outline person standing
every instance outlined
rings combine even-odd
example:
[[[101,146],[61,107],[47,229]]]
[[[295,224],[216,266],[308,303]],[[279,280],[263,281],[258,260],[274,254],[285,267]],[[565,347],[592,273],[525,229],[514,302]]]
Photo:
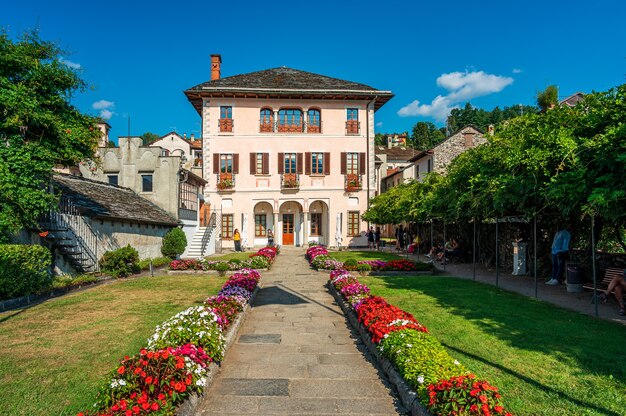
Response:
[[[235,247],[235,251],[242,251],[241,246],[241,237],[239,232],[238,229],[235,229],[234,231],[233,238]]]
[[[569,259],[569,248],[571,236],[566,227],[561,227],[556,233],[554,237],[551,249],[552,265],[552,270],[551,279],[545,283],[551,285],[559,285],[563,280],[563,275],[566,260]]]
[[[368,243],[368,249],[374,249],[375,245],[375,239],[373,226],[370,226],[370,228],[366,234]]]
[[[267,235],[268,237],[268,245],[269,247],[273,247],[274,245],[274,237],[273,233],[271,229],[268,229]]]
[[[376,250],[380,250],[380,249],[381,230],[379,226],[377,226],[374,234],[374,238]]]
[[[396,238],[397,238],[398,249],[401,251],[405,250],[404,249],[405,237],[405,230],[404,230],[402,225],[400,225],[398,231]]]

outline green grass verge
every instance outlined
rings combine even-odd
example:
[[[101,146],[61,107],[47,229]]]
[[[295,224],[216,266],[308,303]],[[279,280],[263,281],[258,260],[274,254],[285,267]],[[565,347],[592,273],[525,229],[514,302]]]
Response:
[[[247,252],[235,252],[223,255],[213,256],[207,257],[208,260],[213,261],[226,261],[234,259],[241,260],[245,260],[249,259],[250,255],[255,253],[257,251],[249,251]]]
[[[85,291],[50,300],[27,309],[0,313],[0,410],[0,414],[23,415],[75,415],[78,411],[91,408],[98,390],[107,375],[125,355],[137,353],[154,330],[155,326],[187,307],[200,304],[209,296],[218,292],[225,279],[215,276],[194,275],[190,276],[164,276],[122,280]]]
[[[373,294],[382,296],[389,302],[413,314],[448,350],[451,355],[476,374],[500,388],[508,410],[517,415],[623,415],[626,408],[626,361],[624,357],[626,330],[623,326],[566,310],[487,285],[461,279],[424,276],[410,278],[396,276],[370,277],[358,279],[369,286]]]
[[[381,260],[385,261],[402,259],[406,258],[392,253],[391,253],[372,250],[373,251],[351,251],[329,252],[329,256],[339,261],[345,262],[346,259],[350,258],[354,258],[358,261],[363,260]]]

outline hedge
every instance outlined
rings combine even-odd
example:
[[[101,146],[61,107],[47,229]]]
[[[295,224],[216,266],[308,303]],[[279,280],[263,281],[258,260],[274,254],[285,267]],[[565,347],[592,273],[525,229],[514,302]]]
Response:
[[[0,298],[2,300],[36,293],[51,286],[53,280],[51,271],[52,259],[51,252],[46,248],[40,245],[0,245]]]

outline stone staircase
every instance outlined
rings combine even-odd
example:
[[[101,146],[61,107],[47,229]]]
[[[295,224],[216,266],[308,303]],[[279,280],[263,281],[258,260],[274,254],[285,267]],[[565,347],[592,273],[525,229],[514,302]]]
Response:
[[[211,216],[208,227],[199,227],[187,249],[185,257],[188,258],[202,258],[207,255],[212,254],[215,250],[215,239],[218,232],[218,229],[216,221],[216,215],[214,212]],[[211,246],[214,250],[209,250]]]

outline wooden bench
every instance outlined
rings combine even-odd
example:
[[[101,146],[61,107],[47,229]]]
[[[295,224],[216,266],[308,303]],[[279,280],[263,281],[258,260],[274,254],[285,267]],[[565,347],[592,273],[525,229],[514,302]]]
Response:
[[[604,277],[601,281],[597,282],[597,287],[596,292],[592,296],[592,302],[595,302],[597,292],[602,292],[606,291],[611,281],[616,277],[623,278],[625,269],[621,268],[607,268],[605,271]],[[582,286],[587,289],[594,291],[593,282],[586,283]]]

